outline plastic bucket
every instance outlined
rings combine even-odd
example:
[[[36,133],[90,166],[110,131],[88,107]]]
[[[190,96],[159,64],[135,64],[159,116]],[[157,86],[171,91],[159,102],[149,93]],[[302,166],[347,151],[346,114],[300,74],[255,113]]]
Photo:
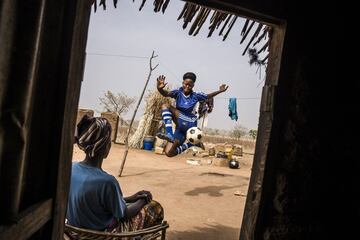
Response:
[[[233,149],[232,145],[226,145],[225,148],[225,152],[226,154],[228,159],[231,160],[232,160],[233,150]]]
[[[154,144],[155,138],[152,136],[146,136],[143,141],[143,149],[146,150],[152,151]]]

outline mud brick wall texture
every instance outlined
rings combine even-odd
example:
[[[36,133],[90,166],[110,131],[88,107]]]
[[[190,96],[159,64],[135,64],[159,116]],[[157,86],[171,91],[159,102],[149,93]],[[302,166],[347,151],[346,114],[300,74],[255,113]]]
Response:
[[[93,117],[94,115],[94,111],[90,109],[78,109],[77,116],[76,125],[79,122],[84,115],[89,115],[87,116]]]
[[[113,141],[115,141],[118,127],[119,118],[117,114],[112,112],[103,112],[102,114],[101,112],[101,117],[107,118],[110,123],[112,128],[112,132],[111,139]]]

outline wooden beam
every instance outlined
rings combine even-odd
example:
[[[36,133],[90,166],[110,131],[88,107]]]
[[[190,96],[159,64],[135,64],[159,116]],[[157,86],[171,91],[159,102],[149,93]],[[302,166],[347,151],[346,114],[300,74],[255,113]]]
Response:
[[[51,219],[52,209],[53,200],[49,199],[32,206],[27,209],[19,215],[19,221],[13,224],[0,226],[0,240],[5,240],[14,239],[18,240],[27,239],[34,233],[40,229],[45,223]]]
[[[91,10],[92,1],[77,0],[73,2],[69,11],[70,16],[66,18],[75,17],[72,23],[66,26],[70,27],[68,34],[71,36],[71,45],[69,49],[66,49],[70,55],[70,59],[63,59],[64,65],[68,65],[68,72],[64,80],[64,84],[63,115],[61,120],[62,124],[61,141],[60,152],[58,162],[57,182],[56,187],[53,221],[52,224],[52,239],[63,239],[64,221],[68,198],[68,194],[70,183],[70,179],[72,159],[73,139],[75,128],[75,124],[80,93],[80,89],[84,71],[85,64],[87,36]]]
[[[206,1],[198,0],[186,0],[186,2],[194,3],[198,5],[210,8],[227,12],[238,16],[257,21],[258,22],[272,26],[276,26],[277,25],[285,23],[281,18],[280,14],[274,12],[270,12],[266,14],[259,11],[255,11],[254,9],[258,10],[260,6],[264,6],[267,4],[260,2],[248,0],[244,0],[238,1],[234,4],[235,1],[231,0],[210,0]],[[272,6],[267,6],[269,10],[275,8]]]
[[[23,183],[25,172],[25,164],[28,156],[30,133],[29,135],[32,116],[32,111],[39,59],[39,48],[41,41],[41,25],[42,27],[45,0],[42,0],[35,3],[16,1],[10,12],[4,14],[10,14],[18,8],[28,12],[24,15],[18,14],[13,21],[16,21],[16,28],[11,44],[16,45],[10,50],[4,50],[10,54],[10,59],[20,59],[17,61],[13,61],[7,70],[7,75],[0,77],[3,81],[7,81],[5,90],[6,92],[5,100],[0,109],[1,119],[1,127],[0,142],[2,143],[0,155],[1,162],[0,177],[0,187],[1,191],[0,200],[1,222],[6,223],[17,217],[20,207],[20,202],[22,198],[23,187]],[[1,22],[0,29],[8,22]]]
[[[255,231],[262,199],[263,181],[268,151],[268,147],[271,136],[273,124],[274,98],[279,76],[282,52],[286,25],[281,25],[274,28],[270,37],[269,56],[266,79],[262,94],[260,109],[259,126],[254,158],[246,203],[243,218],[240,235],[240,240],[250,240],[255,239]]]
[[[3,0],[1,4],[0,11],[0,45],[2,49],[1,51],[0,58],[0,108],[1,110],[3,104],[6,92],[8,81],[11,62],[11,52],[14,47],[14,41],[13,41],[15,29],[16,21],[16,10],[15,12],[17,2],[13,0]],[[0,142],[0,156],[1,154],[2,145],[5,142]],[[0,138],[1,140],[2,131],[0,131]],[[1,169],[1,157],[0,159],[0,171]]]

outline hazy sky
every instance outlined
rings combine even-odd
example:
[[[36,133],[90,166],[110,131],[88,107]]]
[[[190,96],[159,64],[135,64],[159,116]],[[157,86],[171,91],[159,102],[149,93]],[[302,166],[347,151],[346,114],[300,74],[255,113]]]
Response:
[[[119,1],[117,9],[108,4],[106,12],[99,8],[96,13],[92,13],[90,22],[88,39],[85,71],[81,91],[79,107],[102,110],[98,100],[108,89],[115,93],[123,92],[130,96],[138,98],[142,91],[149,69],[148,59],[142,58],[107,56],[93,54],[107,54],[149,57],[154,49],[159,58],[154,59],[155,64],[159,63],[158,68],[154,71],[147,89],[156,89],[156,77],[161,74],[165,75],[168,83],[173,87],[181,87],[182,75],[189,70],[197,74],[197,79],[194,90],[209,93],[217,90],[222,83],[229,85],[229,89],[215,98],[215,105],[213,113],[209,116],[208,127],[228,130],[233,128],[236,124],[240,124],[249,129],[257,128],[258,122],[261,91],[263,84],[264,70],[260,80],[256,66],[250,66],[248,62],[250,57],[241,55],[246,44],[240,45],[240,34],[243,24],[243,20],[237,21],[226,41],[222,41],[222,37],[217,35],[219,30],[215,30],[212,37],[207,38],[209,24],[204,24],[199,34],[195,37],[188,35],[189,25],[187,29],[182,30],[182,20],[176,21],[184,3],[180,1],[172,0],[164,14],[153,12],[152,2],[147,2],[142,11],[137,11],[141,1],[129,1]],[[246,98],[260,98],[258,99],[237,99],[239,121],[231,120],[228,114],[228,101],[229,97]],[[141,118],[145,105],[141,103],[136,119]],[[126,120],[132,117],[133,109],[125,115]]]

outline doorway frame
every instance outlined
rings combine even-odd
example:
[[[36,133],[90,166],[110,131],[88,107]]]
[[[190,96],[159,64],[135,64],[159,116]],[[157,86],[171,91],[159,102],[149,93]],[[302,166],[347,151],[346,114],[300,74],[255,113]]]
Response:
[[[42,174],[40,169],[32,170],[25,167],[28,162],[29,155],[33,154],[36,150],[26,148],[31,141],[38,141],[42,137],[36,135],[30,136],[29,132],[36,131],[35,125],[25,125],[25,137],[20,134],[12,133],[12,137],[26,142],[25,147],[13,146],[10,141],[5,142],[0,135],[0,154],[4,154],[4,150],[16,150],[12,158],[16,159],[16,164],[8,159],[6,155],[1,155],[0,164],[9,165],[6,174],[0,176],[4,184],[15,183],[6,191],[1,194],[8,196],[8,200],[13,206],[3,205],[10,209],[7,223],[0,226],[0,239],[27,239],[35,234],[31,239],[63,239],[64,222],[69,190],[73,144],[73,138],[81,84],[83,78],[86,54],[87,37],[91,11],[94,0],[56,1],[51,2],[43,0],[39,9],[38,22],[30,26],[29,31],[33,29],[37,31],[38,40],[24,39],[30,44],[34,44],[33,54],[29,54],[34,60],[30,63],[20,55],[14,54],[11,50],[16,41],[12,39],[14,32],[25,30],[15,24],[15,20],[20,18],[17,14],[23,14],[22,10],[31,8],[18,4],[22,1],[5,0],[0,6],[0,10],[3,14],[0,22],[1,30],[7,33],[0,37],[0,42],[7,43],[3,54],[0,58],[0,65],[8,71],[7,67],[11,62],[22,63],[25,69],[32,69],[30,75],[17,80],[19,84],[30,83],[28,88],[39,88],[39,93],[29,92],[28,98],[33,101],[45,91],[47,85],[56,84],[56,98],[52,97],[54,108],[50,110],[39,110],[45,114],[52,114],[45,123],[52,123],[51,127],[46,125],[46,132],[54,131],[53,141],[60,144],[54,144],[48,152],[48,156],[44,156],[48,161],[49,168],[52,174],[48,180],[46,174]],[[233,0],[211,0],[207,1],[189,0],[189,2],[214,9],[231,13],[266,24],[272,27],[272,39],[269,48],[269,56],[266,77],[261,97],[258,133],[253,164],[240,234],[240,240],[253,240],[260,210],[263,203],[263,182],[270,140],[274,134],[273,128],[274,102],[278,82],[286,28],[286,21],[248,9],[266,10],[250,0],[239,0],[235,5]],[[39,175],[35,182],[28,188],[29,192],[35,190],[41,181],[50,181],[49,189],[41,189],[50,193],[45,198],[31,204],[24,209],[20,208],[23,195],[23,186],[22,182],[27,170],[32,171],[30,175]],[[3,87],[0,91],[0,102],[5,99],[13,104],[15,100],[5,94],[6,85],[12,80],[10,75],[6,72],[0,72],[0,80]],[[35,114],[27,114],[31,108],[23,110],[27,121],[31,124]],[[44,37],[53,40],[51,47],[41,41]],[[49,60],[49,55],[54,60],[45,65],[53,69],[48,70],[41,64]],[[34,19],[29,15],[23,15],[24,19]],[[37,59],[38,55],[44,56],[42,60]],[[52,33],[56,35],[53,39],[49,37]],[[32,193],[41,195],[41,191]]]
[[[272,135],[274,110],[275,104],[275,96],[279,78],[286,28],[286,21],[263,13],[250,10],[244,6],[249,5],[248,1],[244,0],[240,0],[237,4],[232,3],[228,0],[210,0],[206,1],[196,0],[187,0],[183,2],[193,3],[197,5],[231,13],[241,17],[256,21],[267,25],[271,27],[271,39],[269,45],[269,51],[268,64],[266,70],[266,76],[262,92],[259,111],[260,111],[255,151],[246,201],[240,231],[240,240],[249,240],[254,239],[256,226],[259,213],[262,202],[264,173],[267,160],[269,143]],[[89,12],[80,12],[81,15],[86,16],[90,14]],[[81,11],[91,11],[91,8],[86,8]]]

